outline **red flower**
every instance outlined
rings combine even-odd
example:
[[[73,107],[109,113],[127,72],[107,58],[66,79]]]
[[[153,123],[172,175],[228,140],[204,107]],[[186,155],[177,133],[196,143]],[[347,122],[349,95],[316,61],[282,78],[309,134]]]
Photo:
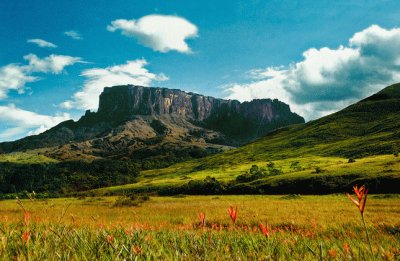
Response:
[[[30,233],[26,231],[24,232],[23,232],[22,236],[22,240],[27,244],[28,244],[30,237]]]
[[[106,237],[106,241],[110,244],[112,244],[114,240],[114,237],[111,235],[107,235]]]
[[[260,227],[262,231],[262,233],[267,237],[265,238],[269,238],[270,234],[270,230],[271,230],[269,225],[268,224],[265,226],[261,223],[260,222]]]
[[[351,201],[358,207],[361,214],[365,213],[364,212],[365,207],[367,198],[368,190],[369,189],[366,189],[364,185],[361,187],[359,189],[357,185],[353,187],[354,193],[355,193],[358,200],[358,201],[352,197],[352,196],[347,193],[346,194]]]
[[[369,235],[365,222],[364,217],[364,211],[366,203],[368,193],[368,189],[365,188],[365,185],[363,185],[363,186],[359,188],[356,186],[353,187],[354,193],[355,193],[358,200],[356,200],[347,193],[346,194],[351,201],[357,206],[360,212],[362,220],[366,234],[370,248],[371,254],[374,255],[374,254],[371,241]]]
[[[202,211],[199,215],[200,223],[201,221],[201,226],[203,226],[204,228],[205,224],[205,213],[203,212]]]
[[[28,244],[30,237],[29,229],[30,213],[27,211],[25,211],[24,221],[25,223],[25,232],[23,232],[22,236],[22,240],[27,244]]]
[[[232,220],[233,224],[235,224],[237,216],[237,207],[233,208],[235,207],[230,206],[228,210],[228,212],[230,216],[230,217]]]
[[[31,214],[27,211],[25,211],[25,216],[24,221],[25,219],[25,225],[28,230],[29,225],[30,215]]]
[[[346,253],[346,254],[350,252],[350,248],[348,243],[346,241],[343,245],[344,252]]]
[[[359,201],[361,200],[364,194],[365,190],[365,186],[363,186],[359,188],[356,186],[358,185],[354,186],[353,185],[353,189]]]
[[[331,249],[328,250],[328,252],[330,256],[330,257],[335,258],[337,254],[336,250],[335,250],[331,248]]]

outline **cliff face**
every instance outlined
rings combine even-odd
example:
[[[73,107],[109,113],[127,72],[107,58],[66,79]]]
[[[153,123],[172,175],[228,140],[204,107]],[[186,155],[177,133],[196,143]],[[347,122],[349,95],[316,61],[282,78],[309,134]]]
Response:
[[[292,113],[288,105],[277,100],[266,99],[254,100],[250,102],[241,103],[235,100],[224,100],[192,93],[188,93],[178,90],[127,85],[125,86],[106,87],[100,96],[99,107],[97,114],[103,118],[128,117],[135,115],[161,115],[168,114],[179,115],[188,119],[199,122],[204,122],[213,117],[234,115],[240,117],[253,121],[271,122],[275,119],[286,117],[290,117],[294,120],[293,123],[303,123],[304,119],[296,114]]]
[[[59,159],[127,158],[139,160],[156,158],[160,161],[164,161],[160,155],[167,157],[167,161],[179,160],[215,152],[234,146],[242,145],[266,134],[274,129],[292,124],[303,123],[304,119],[291,111],[288,105],[277,100],[263,99],[241,103],[235,100],[225,100],[172,89],[126,85],[105,88],[99,99],[99,107],[97,112],[88,111],[76,122],[70,120],[64,122],[41,134],[24,138],[14,142],[0,143],[0,153],[45,148],[45,155]]]

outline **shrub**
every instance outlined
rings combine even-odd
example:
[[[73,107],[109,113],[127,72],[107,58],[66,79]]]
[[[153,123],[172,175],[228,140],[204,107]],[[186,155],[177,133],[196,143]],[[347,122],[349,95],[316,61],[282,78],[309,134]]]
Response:
[[[250,169],[250,173],[253,174],[259,171],[259,167],[256,165],[252,165],[252,167]]]
[[[139,195],[139,196],[132,194],[133,195],[125,196],[121,196],[118,198],[116,200],[113,205],[113,207],[128,207],[137,206],[146,201],[150,200],[150,197],[147,195]]]
[[[260,179],[266,176],[267,176],[267,170],[264,168],[260,168],[256,165],[252,165],[252,166],[249,171],[243,174],[236,177],[236,181],[239,182],[249,182],[255,180]]]
[[[313,173],[318,173],[316,174],[321,173],[323,172],[323,169],[317,166],[316,168],[315,166],[315,172]]]
[[[184,184],[183,190],[187,192],[189,194],[221,194],[225,191],[226,187],[224,183],[219,181],[213,177],[208,176],[203,180],[193,180],[189,181],[185,186]]]
[[[393,145],[393,150],[392,148],[393,154],[396,158],[397,157],[399,156],[399,148],[397,144]]]
[[[275,163],[271,162],[270,161],[267,165],[269,173],[269,175],[273,176],[276,175],[282,174],[283,172],[279,169],[275,167]]]
[[[269,169],[269,173],[271,176],[278,175],[282,174],[283,173],[280,169],[272,168],[273,169]]]
[[[291,168],[296,171],[301,171],[302,169],[302,168],[299,161],[294,161],[292,162],[291,163],[290,168]]]

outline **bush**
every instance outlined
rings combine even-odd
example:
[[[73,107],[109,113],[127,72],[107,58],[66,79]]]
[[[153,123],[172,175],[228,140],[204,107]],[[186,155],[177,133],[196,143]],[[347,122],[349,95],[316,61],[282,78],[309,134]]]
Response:
[[[203,181],[199,180],[192,180],[182,187],[182,190],[188,194],[222,194],[224,193],[226,189],[226,185],[224,183],[219,181],[213,177],[207,176]]]
[[[275,167],[275,163],[271,162],[270,161],[267,165],[269,173],[269,175],[273,176],[278,175],[284,173],[281,170]]]
[[[273,169],[269,169],[269,174],[272,176],[279,175],[283,173],[280,169],[272,168]]]
[[[301,171],[302,169],[302,168],[299,161],[294,161],[292,162],[291,163],[290,168],[291,168],[295,171]]]
[[[129,207],[138,206],[144,202],[150,200],[150,197],[147,195],[140,195],[138,196],[133,194],[129,196],[121,196],[118,198],[116,200],[113,205],[113,207]]]
[[[272,161],[267,164],[268,169],[267,169],[261,167],[260,169],[257,165],[252,165],[252,166],[249,171],[243,174],[236,177],[235,181],[239,183],[250,182],[255,180],[265,178],[263,177],[278,175],[283,173],[280,169],[276,168],[275,169],[275,165]]]
[[[267,176],[267,172],[265,168],[260,168],[256,165],[252,165],[252,166],[249,171],[243,174],[236,177],[236,181],[239,182],[249,182],[255,180],[260,179],[266,176]]]
[[[315,167],[315,172],[313,173],[318,173],[316,174],[321,173],[323,172],[323,169],[319,167]]]
[[[275,163],[274,163],[270,161],[269,163],[268,161],[267,167],[270,168],[274,168],[275,167]]]
[[[250,169],[250,173],[253,174],[259,172],[259,167],[256,165],[252,165],[252,167]]]
[[[396,157],[400,156],[399,155],[399,148],[397,144],[395,144],[394,146],[393,144],[392,152],[393,150],[393,155]]]

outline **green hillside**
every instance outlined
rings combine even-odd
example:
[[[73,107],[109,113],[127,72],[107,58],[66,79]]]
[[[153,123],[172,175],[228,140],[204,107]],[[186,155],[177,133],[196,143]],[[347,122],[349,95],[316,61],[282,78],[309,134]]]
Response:
[[[356,183],[366,183],[378,193],[390,192],[400,192],[400,158],[395,156],[400,145],[400,84],[396,84],[386,88],[379,92],[334,114],[307,123],[283,128],[240,148],[204,158],[176,164],[167,168],[141,172],[137,183],[128,185],[98,190],[97,192],[146,191],[156,191],[169,194],[199,192],[191,186],[198,186],[205,190],[204,193],[222,192],[231,193],[316,193],[338,192],[346,190]],[[263,169],[260,175],[249,172],[253,164]],[[214,177],[216,181],[205,180],[206,176]],[[213,191],[220,181],[223,187]],[[244,176],[239,181],[235,179],[240,175]]]
[[[59,162],[56,160],[37,153],[31,152],[32,153],[15,152],[17,153],[1,154],[0,155],[0,163],[12,163],[27,164],[31,164],[44,163],[42,164],[50,163],[54,163]]]

